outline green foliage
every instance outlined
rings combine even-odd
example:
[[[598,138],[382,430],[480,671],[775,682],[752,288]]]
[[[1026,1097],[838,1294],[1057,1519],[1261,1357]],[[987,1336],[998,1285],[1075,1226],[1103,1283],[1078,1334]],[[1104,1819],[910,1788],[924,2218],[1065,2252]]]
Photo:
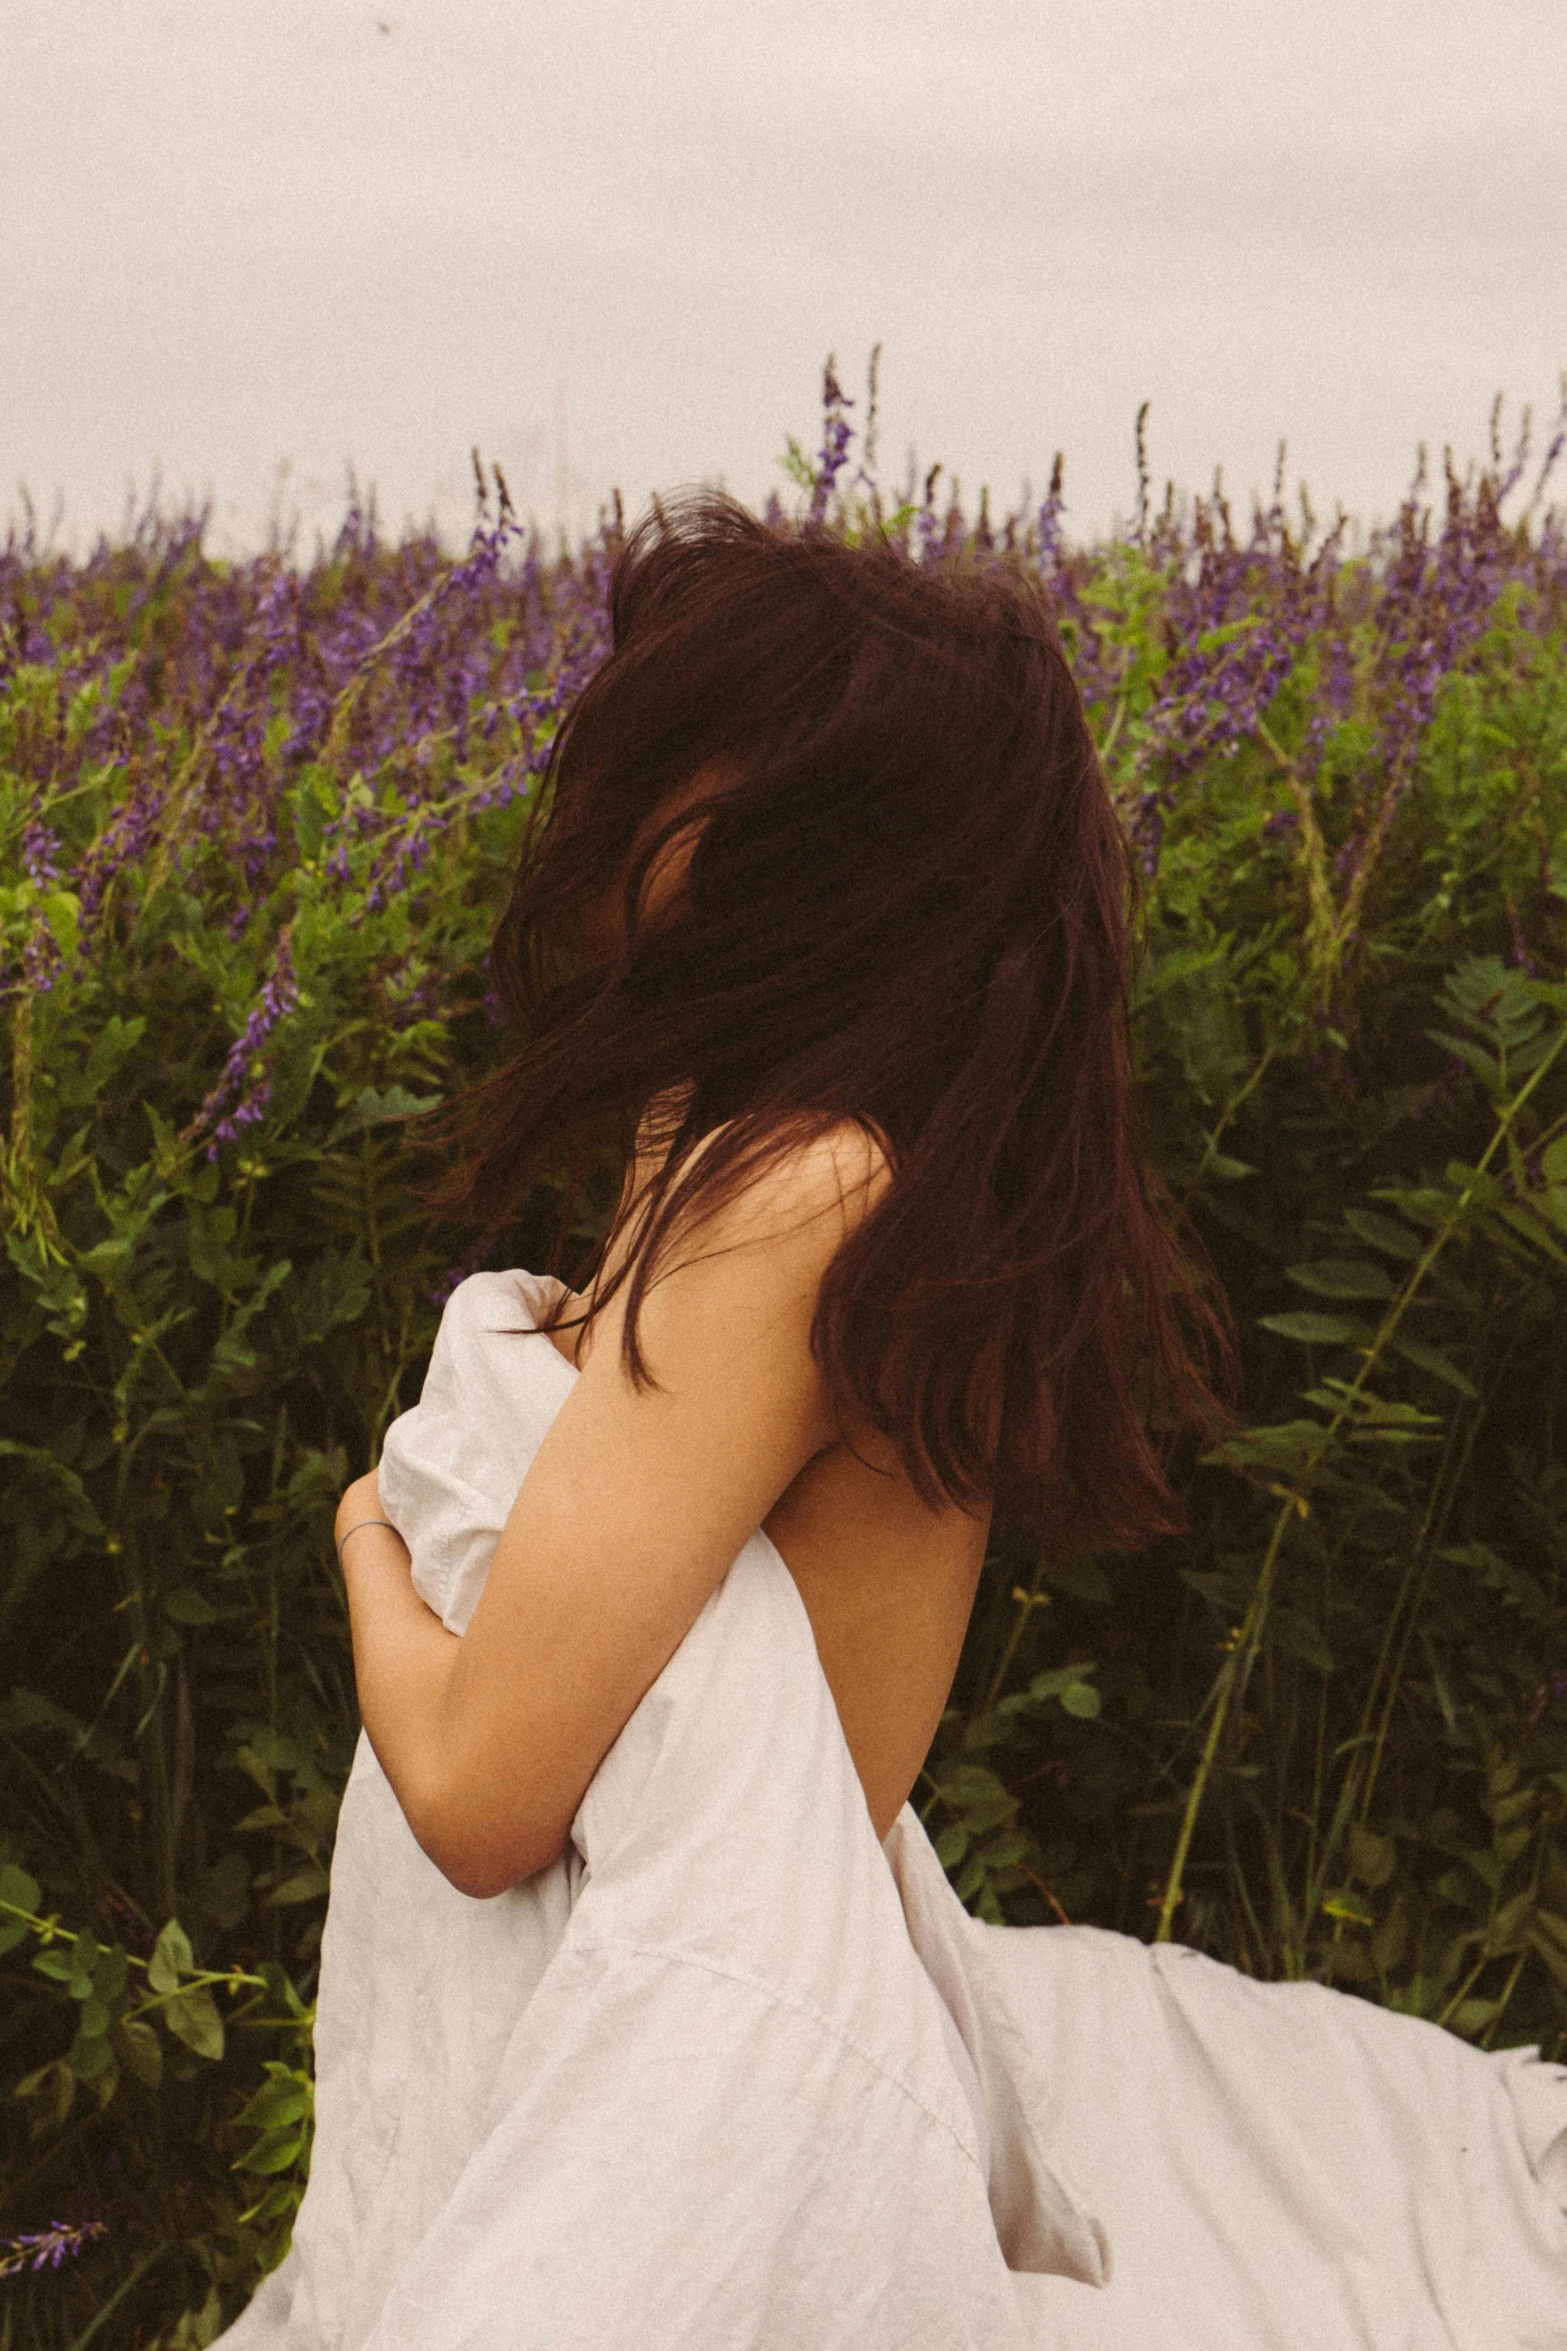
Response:
[[[80,2218],[81,2247],[63,2267],[7,2277],[9,2343],[66,2345],[108,2318],[143,2350],[208,2343],[283,2250],[310,2152],[309,2024],[336,1809],[358,1727],[331,1513],[417,1389],[456,1252],[419,1212],[410,1119],[493,1057],[481,954],[558,713],[599,655],[610,535],[549,569],[494,530],[456,567],[421,543],[381,548],[358,522],[311,568],[211,565],[193,533],[157,532],[75,568],[24,548],[0,566],[0,980],[6,1029],[0,1292],[0,2087],[0,2236]],[[984,1917],[1175,1933],[1258,1975],[1333,1982],[1488,2044],[1567,2041],[1567,1499],[1560,1322],[1567,1303],[1567,600],[1559,541],[1502,528],[1494,479],[1463,491],[1435,550],[1413,528],[1353,562],[1311,557],[1273,513],[1242,546],[1221,508],[1068,556],[1051,506],[1005,537],[908,496],[891,525],[930,560],[1023,562],[1049,586],[1148,882],[1135,1018],[1149,1152],[1213,1261],[1238,1327],[1244,1425],[1206,1460],[1176,1462],[1190,1525],[1143,1557],[1062,1558],[1012,1537],[988,1561],[961,1670],[916,1799],[961,1895]],[[560,1192],[544,1184],[498,1256],[542,1265]],[[578,1213],[584,1246],[614,1189],[608,1166]],[[868,528],[875,492],[838,501],[831,528]]]
[[[0,1339],[0,1650],[0,1897],[0,2235],[87,2208],[105,2227],[67,2266],[7,2286],[19,2340],[65,2341],[134,2274],[120,2318],[151,2342],[205,2342],[283,2251],[308,2164],[310,2011],[337,1806],[357,1732],[343,1598],[329,1536],[337,1494],[376,1457],[386,1422],[415,1398],[445,1290],[463,1269],[410,1194],[431,1171],[408,1141],[408,1121],[490,1050],[482,954],[573,647],[599,623],[574,573],[563,596],[534,560],[502,582],[493,565],[448,594],[449,633],[418,645],[406,624],[461,573],[428,549],[376,550],[355,540],[300,581],[250,575],[237,616],[233,577],[196,562],[172,585],[127,553],[63,578],[24,574],[15,629],[53,640],[56,660],[0,671],[0,912],[8,926]],[[298,597],[299,646],[260,686],[267,597]],[[113,627],[129,642],[99,682],[100,733],[76,723],[75,665],[105,661]],[[337,686],[303,711],[320,642],[352,622]],[[214,721],[228,712],[244,782],[229,792]],[[466,662],[456,709],[430,706],[455,646]],[[515,1256],[541,1263],[549,1222],[516,1234]]]
[[[1490,2045],[1567,2046],[1567,1468],[1562,1439],[1567,1255],[1567,998],[1560,861],[1567,829],[1567,686],[1559,595],[1501,599],[1466,668],[1443,683],[1350,924],[1354,846],[1382,790],[1369,721],[1352,705],[1326,740],[1305,811],[1288,827],[1311,711],[1290,693],[1167,804],[1137,1009],[1145,1101],[1159,1165],[1215,1263],[1238,1326],[1246,1426],[1189,1473],[1189,1529],[1140,1559],[991,1561],[921,1804],[987,1915],[1073,1918],[1190,1941],[1256,1974],[1336,1983]],[[993,1746],[1000,1690],[1094,1658],[1095,1716],[1039,1710],[996,1775],[997,1870],[983,1881],[956,1830],[972,1784],[953,1769],[973,1734]],[[1110,727],[1132,745],[1160,688],[1143,563],[1126,555],[1127,590],[1095,581],[1095,607],[1129,643]],[[1118,772],[1128,797],[1158,773],[1129,750]]]

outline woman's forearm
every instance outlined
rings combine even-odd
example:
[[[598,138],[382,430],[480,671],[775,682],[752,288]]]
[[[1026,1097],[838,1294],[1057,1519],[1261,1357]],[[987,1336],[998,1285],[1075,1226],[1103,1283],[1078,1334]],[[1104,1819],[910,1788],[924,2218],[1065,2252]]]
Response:
[[[486,1709],[463,1679],[464,1651],[471,1645],[448,1631],[412,1585],[410,1552],[397,1530],[383,1519],[376,1475],[372,1472],[349,1488],[338,1510],[336,1531],[349,1613],[356,1686],[362,1724],[415,1838],[454,1887],[477,1898],[491,1897],[546,1866],[560,1855],[592,1765],[572,1764],[569,1743],[549,1737],[550,1724],[535,1727],[529,1770],[498,1770],[481,1729]],[[520,1725],[528,1716],[528,1693],[518,1680],[506,1692],[506,1713]]]
[[[563,1849],[580,1790],[563,1804],[552,1774],[543,1774],[538,1801],[519,1807],[517,1786],[500,1784],[474,1766],[456,1674],[464,1643],[446,1628],[413,1588],[410,1554],[397,1530],[381,1522],[374,1474],[350,1489],[339,1512],[339,1534],[353,1527],[341,1550],[361,1721],[415,1838],[454,1887],[477,1898],[490,1897],[553,1861]],[[529,1824],[519,1836],[519,1809]]]
[[[377,1757],[417,1838],[427,1849],[431,1823],[441,1820],[445,1700],[460,1643],[421,1599],[412,1584],[409,1551],[394,1528],[375,1523],[373,1510],[358,1509],[358,1524],[340,1554],[349,1611],[355,1675],[361,1719]]]

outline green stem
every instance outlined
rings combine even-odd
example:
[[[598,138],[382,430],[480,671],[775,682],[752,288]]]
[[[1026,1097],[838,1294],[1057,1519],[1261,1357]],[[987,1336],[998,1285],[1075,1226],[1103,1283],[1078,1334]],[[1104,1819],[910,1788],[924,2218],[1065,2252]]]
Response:
[[[1043,1554],[1037,1561],[1031,1585],[1026,1592],[1020,1587],[1014,1587],[1013,1596],[1016,1612],[1008,1640],[991,1682],[985,1702],[987,1708],[994,1706],[1004,1686],[1025,1626],[1034,1609],[1049,1605],[1049,1596],[1040,1590],[1044,1575]]]
[[[1276,1055],[1277,1047],[1269,1044],[1265,1049],[1256,1066],[1244,1084],[1225,1106],[1213,1130],[1206,1138],[1206,1149],[1194,1180],[1199,1182],[1218,1153],[1219,1141],[1241,1108],[1259,1084]]]
[[[270,1989],[267,1979],[236,1968],[219,1971],[200,1970],[185,1975],[172,1992],[154,1995],[133,2012],[139,2014],[145,2008],[158,2006],[178,1993],[197,1988],[220,1986],[236,1992],[241,1988]],[[41,1916],[0,1897],[0,1910],[19,1920],[47,1947],[58,1941],[80,1939],[57,1915]],[[125,1951],[123,1955],[128,1965],[146,1972],[152,1963],[136,1953]],[[94,1939],[94,1950],[100,1958],[116,1947],[100,1944]]]
[[[1371,1712],[1379,1692],[1380,1677],[1386,1667],[1393,1628],[1402,1610],[1403,1619],[1397,1654],[1392,1663],[1359,1800],[1359,1819],[1365,1824],[1383,1760],[1393,1712],[1422,1605],[1433,1556],[1444,1532],[1453,1499],[1473,1451],[1481,1416],[1477,1412],[1470,1421],[1458,1469],[1449,1477],[1451,1445],[1446,1448],[1411,1567],[1406,1571],[1362,1718],[1362,1733],[1368,1732]]]
[[[1483,1952],[1435,2020],[1439,2026],[1446,2027],[1470,1992],[1489,1962],[1489,1954]]]
[[[1526,1949],[1517,1954],[1514,1964],[1500,1998],[1496,2013],[1487,2026],[1481,2042],[1483,2048],[1490,2049],[1496,2032],[1509,2004],[1529,1954]]]
[[[1279,1513],[1247,1611],[1211,1694],[1213,1715],[1184,1812],[1156,1926],[1155,1943],[1171,1940],[1175,1912],[1182,1897],[1185,1865],[1244,1658],[1254,1651],[1266,1617],[1272,1583],[1285,1530],[1295,1507],[1293,1497]]]
[[[157,2247],[134,2266],[111,2296],[100,2307],[69,2347],[69,2351],[84,2351],[119,2304],[149,2270],[174,2247],[166,2243]]]

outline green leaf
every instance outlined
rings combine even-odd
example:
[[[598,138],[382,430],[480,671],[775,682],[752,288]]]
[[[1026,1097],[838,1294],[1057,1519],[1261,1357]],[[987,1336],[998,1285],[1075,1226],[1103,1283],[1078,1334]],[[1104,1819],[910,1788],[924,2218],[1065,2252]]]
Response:
[[[1349,1830],[1347,1841],[1352,1874],[1361,1884],[1373,1890],[1385,1885],[1393,1875],[1397,1859],[1396,1848],[1392,1839],[1355,1824]]]
[[[1398,1965],[1407,1946],[1409,1931],[1409,1904],[1405,1894],[1401,1891],[1395,1894],[1387,1912],[1377,1926],[1371,1938],[1371,1955],[1376,1966],[1385,1973]]]
[[[329,1886],[328,1875],[319,1863],[311,1862],[279,1883],[265,1898],[268,1906],[284,1906],[315,1900],[325,1896]]]
[[[210,2286],[201,2306],[184,2311],[172,2332],[161,2340],[167,2351],[206,2351],[217,2339],[222,2329],[222,2307],[218,2288],[215,2284]]]
[[[40,900],[40,911],[63,955],[69,958],[75,954],[80,926],[80,902],[75,894],[65,890],[53,890]]]
[[[35,1916],[39,1915],[42,1897],[39,1885],[27,1872],[15,1864],[9,1863],[0,1868],[0,1907],[25,1912]]]
[[[1555,1944],[1563,1954],[1567,1956],[1567,1919],[1553,1912],[1538,1910],[1534,1922],[1534,1930]]]
[[[265,1804],[249,1811],[233,1824],[237,1833],[282,1828],[288,1826],[288,1814],[275,1804]]]
[[[1018,1704],[1023,1707],[1034,1707],[1049,1701],[1061,1701],[1068,1687],[1082,1682],[1096,1669],[1091,1665],[1079,1662],[1044,1670],[1033,1678],[1026,1693],[1018,1693]]]
[[[1524,1889],[1499,1908],[1487,1930],[1486,1947],[1488,1952],[1498,1955],[1517,1949],[1524,1940],[1536,1907],[1538,1897],[1533,1887]],[[1522,1840],[1525,1847],[1530,1840],[1525,1833]]]
[[[126,2019],[119,2024],[114,2037],[126,2069],[137,2079],[147,2086],[155,2086],[161,2079],[163,2063],[162,2045],[150,2024],[139,2019]]]
[[[1567,1252],[1557,1240],[1547,1219],[1536,1205],[1534,1196],[1503,1203],[1492,1212],[1505,1226],[1560,1265],[1567,1266]]]
[[[143,1015],[127,1019],[116,1013],[111,1015],[95,1038],[79,1085],[71,1089],[71,1100],[84,1103],[93,1102],[139,1043],[148,1023]]]
[[[1434,1555],[1452,1562],[1453,1568],[1467,1568],[1485,1588],[1538,1624],[1551,1614],[1551,1599],[1545,1587],[1514,1559],[1505,1559],[1486,1542],[1451,1542]]]
[[[1292,1473],[1305,1472],[1322,1452],[1326,1433],[1322,1424],[1312,1419],[1251,1428],[1201,1457],[1205,1464]]]
[[[1327,1259],[1316,1262],[1292,1265],[1285,1269],[1287,1278],[1298,1286],[1318,1295],[1349,1299],[1387,1300],[1396,1294],[1393,1281],[1383,1267],[1370,1260]]]
[[[1324,1674],[1336,1671],[1335,1659],[1318,1626],[1302,1610],[1276,1604],[1271,1617],[1271,1637],[1279,1652],[1300,1658],[1315,1670]]]
[[[60,1510],[69,1525],[83,1533],[102,1535],[102,1524],[78,1473],[44,1447],[25,1444],[9,1439],[0,1439],[0,1458],[22,1462],[26,1473],[33,1473],[53,1489],[52,1505]],[[68,1720],[80,1728],[54,1701],[40,1696],[39,1703],[53,1710],[53,1719],[61,1725]],[[13,1712],[19,1698],[25,1701],[34,1695],[16,1688],[4,1703],[6,1712]],[[86,1303],[85,1292],[80,1293],[84,1314]]]
[[[1423,1253],[1425,1244],[1417,1234],[1390,1218],[1373,1211],[1349,1207],[1343,1213],[1345,1222],[1358,1238],[1402,1261],[1416,1262]]]
[[[1559,1986],[1567,1990],[1567,1947],[1558,1931],[1565,1923],[1542,1914],[1538,1914],[1527,1938],[1529,1947],[1537,1954]]]
[[[120,1999],[128,1979],[129,1962],[127,1953],[118,1944],[99,1948],[92,1972],[94,1987],[99,1997],[112,2005]]]
[[[1336,1410],[1342,1407],[1351,1413],[1358,1428],[1399,1426],[1411,1429],[1438,1429],[1443,1425],[1440,1416],[1431,1414],[1409,1400],[1382,1396],[1367,1388],[1328,1376],[1313,1393],[1313,1400],[1321,1402],[1323,1408]]]
[[[222,1612],[195,1586],[187,1584],[176,1587],[164,1595],[163,1606],[165,1614],[174,1622],[188,1626],[204,1626],[222,1621]]]
[[[129,1236],[121,1235],[100,1242],[82,1254],[78,1262],[79,1270],[89,1274],[111,1289],[133,1261],[135,1241]]]
[[[1401,1327],[1390,1335],[1388,1345],[1402,1358],[1476,1401],[1479,1393],[1466,1374],[1435,1346],[1413,1336]]]
[[[35,2097],[48,2098],[52,2120],[58,2128],[69,2116],[74,2099],[76,2078],[67,2059],[61,2058],[52,2061],[25,2076],[14,2085],[13,2095],[20,2099]]]
[[[259,1259],[234,1246],[237,1232],[236,1209],[226,1204],[204,1209],[194,1199],[187,1203],[187,1250],[191,1272],[203,1283],[210,1284],[227,1297],[252,1285],[259,1271]]]
[[[1369,1341],[1373,1335],[1368,1326],[1350,1318],[1302,1311],[1258,1318],[1260,1327],[1305,1344],[1337,1345]]]
[[[98,2034],[84,2035],[79,2033],[68,2053],[68,2062],[76,2078],[85,2083],[94,2083],[112,2071],[118,2072],[108,2038]]]
[[[1014,1718],[1019,1709],[1004,1699],[996,1708],[983,1711],[964,1724],[960,1745],[962,1754],[980,1754],[988,1749],[1014,1743],[1017,1735]]]
[[[338,1325],[356,1323],[367,1307],[373,1290],[373,1268],[362,1254],[328,1248],[303,1268],[288,1290],[289,1305],[308,1339],[316,1340]]]
[[[415,1117],[437,1108],[443,1097],[438,1094],[417,1095],[400,1085],[395,1084],[382,1090],[367,1086],[357,1095],[352,1106],[354,1124],[369,1125]]]
[[[993,1877],[999,1872],[1011,1869],[1032,1850],[1032,1840],[1027,1830],[1013,1823],[1003,1826],[985,1840],[982,1851],[987,1868]]]
[[[1016,1801],[997,1776],[985,1766],[973,1763],[959,1763],[944,1771],[937,1787],[941,1799],[960,1819],[971,1834],[980,1835],[1011,1818],[1016,1809]]]
[[[292,2221],[299,2207],[301,2190],[296,2180],[284,2180],[274,2185],[243,2217],[248,2221],[265,2222],[280,2219]]]
[[[1449,2020],[1451,2029],[1462,2037],[1472,2037],[1485,2029],[1501,2014],[1502,2003],[1498,2000],[1470,1998],[1460,2004]]]
[[[91,1977],[79,1970],[74,1945],[64,1947],[56,1943],[34,1954],[31,1964],[36,1972],[71,1989],[74,1996],[85,1998],[91,1990]]]
[[[210,1989],[201,1986],[175,1995],[164,2003],[162,2012],[170,2031],[199,2056],[215,2061],[222,2058],[225,2040],[223,2023]]]
[[[302,858],[308,863],[319,856],[325,824],[337,810],[338,796],[327,771],[313,762],[301,771],[290,796],[292,803],[291,815],[295,839]]]
[[[272,2175],[290,2168],[299,2158],[308,2142],[308,2133],[296,2129],[267,2132],[235,2167],[252,2174]]]
[[[174,1992],[182,1976],[193,1972],[194,1960],[190,1941],[176,1919],[170,1919],[157,1937],[148,1965],[148,1982],[154,1992],[161,1994]]]
[[[296,2069],[273,2060],[268,2063],[268,2078],[252,2096],[235,2118],[236,2127],[271,2130],[296,2121],[313,2110],[313,2084]]]
[[[1501,1084],[1501,1072],[1496,1058],[1474,1043],[1443,1032],[1426,1031],[1428,1038],[1454,1055],[1470,1069],[1491,1092],[1499,1091]]]
[[[1099,1716],[1101,1709],[1100,1693],[1093,1685],[1081,1681],[1072,1681],[1062,1690],[1060,1702],[1065,1712],[1078,1719],[1093,1719]]]
[[[1085,1554],[1051,1563],[1047,1571],[1047,1584],[1052,1591],[1059,1591],[1090,1605],[1101,1606],[1112,1604],[1113,1593],[1109,1578],[1097,1558]]]

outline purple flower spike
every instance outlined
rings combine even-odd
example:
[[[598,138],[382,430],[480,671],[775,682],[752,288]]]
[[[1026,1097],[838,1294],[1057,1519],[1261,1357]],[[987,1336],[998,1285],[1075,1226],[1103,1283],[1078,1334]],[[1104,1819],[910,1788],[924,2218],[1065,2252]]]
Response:
[[[106,2234],[105,2224],[101,2220],[89,2219],[74,2223],[55,2222],[43,2231],[22,2234],[0,2239],[0,2278],[16,2276],[27,2270],[39,2272],[47,2268],[58,2270],[66,2258],[78,2255],[87,2243]]]
[[[1040,570],[1052,578],[1060,571],[1062,562],[1065,503],[1063,491],[1064,463],[1062,453],[1057,452],[1054,459],[1048,491],[1039,513],[1037,526]]]
[[[59,839],[40,819],[33,817],[23,831],[22,849],[24,868],[33,885],[42,890],[55,888],[59,880],[58,858],[60,847]]]
[[[809,520],[818,526],[824,522],[836,478],[846,462],[853,432],[844,412],[854,404],[838,383],[833,362],[830,357],[824,370],[823,396],[824,422],[823,445],[818,459]]]
[[[292,964],[289,932],[286,928],[279,940],[275,965],[225,1062],[223,1073],[181,1139],[191,1139],[211,1124],[214,1135],[206,1156],[215,1159],[218,1144],[234,1141],[242,1130],[260,1120],[270,1098],[270,1081],[264,1070],[254,1067],[277,1024],[298,1005],[299,991]]]

